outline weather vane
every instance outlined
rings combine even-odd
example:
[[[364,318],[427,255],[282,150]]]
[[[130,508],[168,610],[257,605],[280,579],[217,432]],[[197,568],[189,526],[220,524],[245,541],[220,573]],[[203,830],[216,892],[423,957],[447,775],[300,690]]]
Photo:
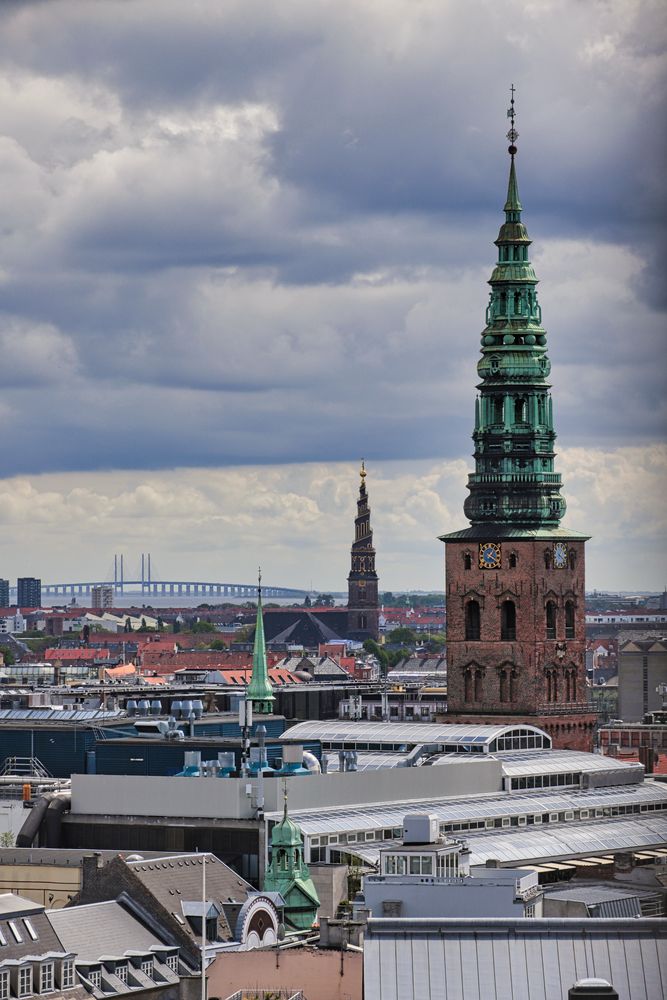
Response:
[[[514,106],[515,102],[514,98],[515,90],[514,83],[511,86],[511,96],[510,107],[507,111],[507,117],[510,118],[511,124],[510,130],[507,133],[507,139],[509,140],[510,144],[508,151],[512,157],[517,153],[516,140],[518,139],[519,135],[515,128],[515,110]]]
[[[262,596],[261,595],[261,582],[262,578],[261,567],[260,565],[258,568],[258,595]]]

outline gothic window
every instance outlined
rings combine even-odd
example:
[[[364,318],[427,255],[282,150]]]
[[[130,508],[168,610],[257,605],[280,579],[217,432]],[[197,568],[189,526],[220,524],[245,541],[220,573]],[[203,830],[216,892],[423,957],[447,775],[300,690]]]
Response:
[[[565,639],[575,639],[575,606],[573,601],[569,600],[565,602]]]
[[[521,248],[515,246],[514,249],[514,260],[518,262],[521,258]]]
[[[517,554],[513,552],[509,554],[509,567],[512,568],[516,568],[517,564]]]
[[[482,700],[482,672],[480,669],[476,669],[474,677],[474,700],[478,702]]]
[[[277,856],[277,863],[278,867],[285,869],[287,868],[287,852],[283,849],[279,849]]]
[[[502,396],[495,396],[493,399],[493,423],[502,423],[504,419],[504,412],[503,414],[504,406],[504,400]]]
[[[572,670],[570,673],[570,696],[569,700],[573,702],[577,701],[577,685],[576,670]]]
[[[502,292],[500,296],[500,308],[501,314],[506,314],[507,310],[507,296],[506,292]]]
[[[472,674],[469,669],[465,671],[464,678],[464,699],[467,704],[472,701],[473,690],[472,679]]]
[[[516,637],[516,607],[513,601],[507,600],[501,604],[501,639],[507,641],[515,641]]]
[[[544,550],[544,560],[546,569],[551,569],[552,555],[551,550],[552,549],[548,548]]]
[[[516,314],[520,314],[522,310],[521,307],[521,296],[519,292],[514,292],[514,311]]]
[[[515,692],[516,670],[509,670],[509,699],[510,703],[515,701]]]
[[[539,424],[544,424],[545,420],[545,398],[542,396],[537,396],[537,420]]]
[[[466,552],[463,557],[464,563],[464,569],[469,571],[472,567],[472,560],[470,552]]]
[[[527,401],[525,397],[517,397],[514,401],[514,423],[522,423],[526,421]]]
[[[477,600],[469,600],[465,606],[465,639],[477,642],[480,638],[480,606]]]
[[[366,629],[367,627],[367,618],[366,614],[360,614],[359,617],[359,628],[362,629]]]
[[[552,668],[546,673],[547,687],[547,702],[554,703],[558,701],[558,693],[557,674]]]
[[[499,699],[501,703],[508,701],[508,678],[506,669],[501,669],[499,673]]]
[[[549,600],[546,604],[546,639],[556,639],[556,605],[554,601]]]
[[[569,568],[574,571],[576,560],[576,553],[574,549],[570,549],[568,554],[568,558]]]

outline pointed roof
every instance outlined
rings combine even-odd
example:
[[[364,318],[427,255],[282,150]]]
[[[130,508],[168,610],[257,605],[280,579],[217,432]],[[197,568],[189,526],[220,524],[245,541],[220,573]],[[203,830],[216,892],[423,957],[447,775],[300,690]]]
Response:
[[[507,198],[504,207],[504,212],[521,212],[522,207],[519,196],[518,185],[515,164],[515,155],[512,153],[508,185]]]
[[[261,571],[259,572],[257,612],[254,641],[253,655],[252,676],[245,695],[253,702],[253,707],[259,711],[270,711],[274,698],[271,684],[269,680],[265,638],[264,632],[261,596]]]

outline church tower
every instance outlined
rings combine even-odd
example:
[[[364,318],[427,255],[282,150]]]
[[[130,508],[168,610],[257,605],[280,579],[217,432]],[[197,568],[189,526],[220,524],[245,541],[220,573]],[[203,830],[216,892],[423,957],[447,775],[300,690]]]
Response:
[[[303,838],[300,827],[288,817],[287,792],[285,787],[284,798],[284,810],[282,820],[273,827],[271,835],[271,860],[264,877],[263,888],[264,892],[279,892],[285,902],[284,913],[288,932],[307,932],[315,922],[320,904],[318,894],[304,859],[303,848]]]
[[[348,623],[347,634],[348,638],[362,641],[369,638],[377,640],[379,633],[379,613],[378,578],[375,566],[375,552],[370,521],[370,510],[366,485],[366,475],[365,464],[362,460],[360,472],[360,483],[355,522],[355,535],[351,550],[351,569],[348,579]]]
[[[272,712],[274,699],[271,683],[269,679],[264,630],[261,594],[261,572],[260,570],[258,584],[257,613],[254,640],[252,672],[251,679],[246,690],[246,698],[252,702],[254,712],[265,714]]]
[[[497,239],[498,258],[490,280],[491,291],[477,369],[480,379],[475,407],[474,445],[475,471],[469,477],[464,511],[472,526],[441,537],[446,549],[448,712],[454,721],[503,724],[524,721],[548,730],[555,747],[591,749],[595,717],[587,702],[585,664],[584,547],[587,536],[560,526],[565,511],[560,475],[554,470],[555,440],[546,337],[536,290],[537,281],[529,256],[530,239],[522,219],[515,162],[517,150],[512,87],[509,140],[510,168],[504,220]]]

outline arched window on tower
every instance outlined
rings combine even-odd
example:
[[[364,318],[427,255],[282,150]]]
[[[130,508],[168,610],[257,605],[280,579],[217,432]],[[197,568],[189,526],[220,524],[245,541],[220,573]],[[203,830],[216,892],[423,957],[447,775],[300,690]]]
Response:
[[[549,600],[546,604],[546,638],[552,640],[556,639],[557,616],[556,611],[556,605],[554,601]]]
[[[472,673],[470,669],[467,669],[464,674],[464,701],[469,704],[472,700],[473,694]]]
[[[515,314],[520,314],[522,311],[522,307],[521,296],[520,292],[514,292],[514,302],[513,309]]]
[[[547,702],[554,703],[558,701],[558,691],[557,674],[554,669],[549,669],[546,674],[547,690]]]
[[[527,401],[525,397],[516,397],[514,401],[514,423],[522,423],[526,421]]]
[[[501,703],[508,702],[508,671],[504,668],[499,671],[499,699]]]
[[[576,669],[572,669],[570,672],[570,701],[576,702],[577,698],[577,678]]]
[[[493,423],[503,423],[504,419],[504,398],[501,396],[493,396]]]
[[[544,424],[545,420],[545,396],[537,396],[537,422],[540,424]]]
[[[571,548],[568,554],[568,558],[569,567],[572,571],[575,569],[576,559],[576,554],[575,550]]]
[[[367,627],[367,618],[366,614],[363,613],[359,615],[359,629],[366,629]]]
[[[552,559],[552,553],[551,548],[546,548],[544,551],[544,559],[545,567],[547,570],[551,569]]]
[[[501,606],[501,639],[507,641],[515,641],[516,637],[516,608],[515,603],[511,600],[505,600]]]
[[[569,600],[565,602],[565,639],[575,639],[575,606],[573,601]]]
[[[515,700],[515,685],[517,673],[514,669],[510,669],[509,674],[508,684],[509,688],[509,700],[512,704]]]
[[[470,553],[466,552],[463,557],[464,565],[464,570],[470,570],[472,567],[472,558]]]
[[[480,624],[481,618],[479,601],[471,600],[465,604],[465,640],[476,641],[480,640]]]
[[[501,292],[500,297],[500,314],[505,315],[507,311],[507,296],[506,292]]]
[[[509,568],[516,568],[517,566],[518,558],[516,553],[512,552],[509,556]]]
[[[482,699],[482,693],[483,675],[481,669],[476,669],[474,676],[474,700],[479,703]]]

